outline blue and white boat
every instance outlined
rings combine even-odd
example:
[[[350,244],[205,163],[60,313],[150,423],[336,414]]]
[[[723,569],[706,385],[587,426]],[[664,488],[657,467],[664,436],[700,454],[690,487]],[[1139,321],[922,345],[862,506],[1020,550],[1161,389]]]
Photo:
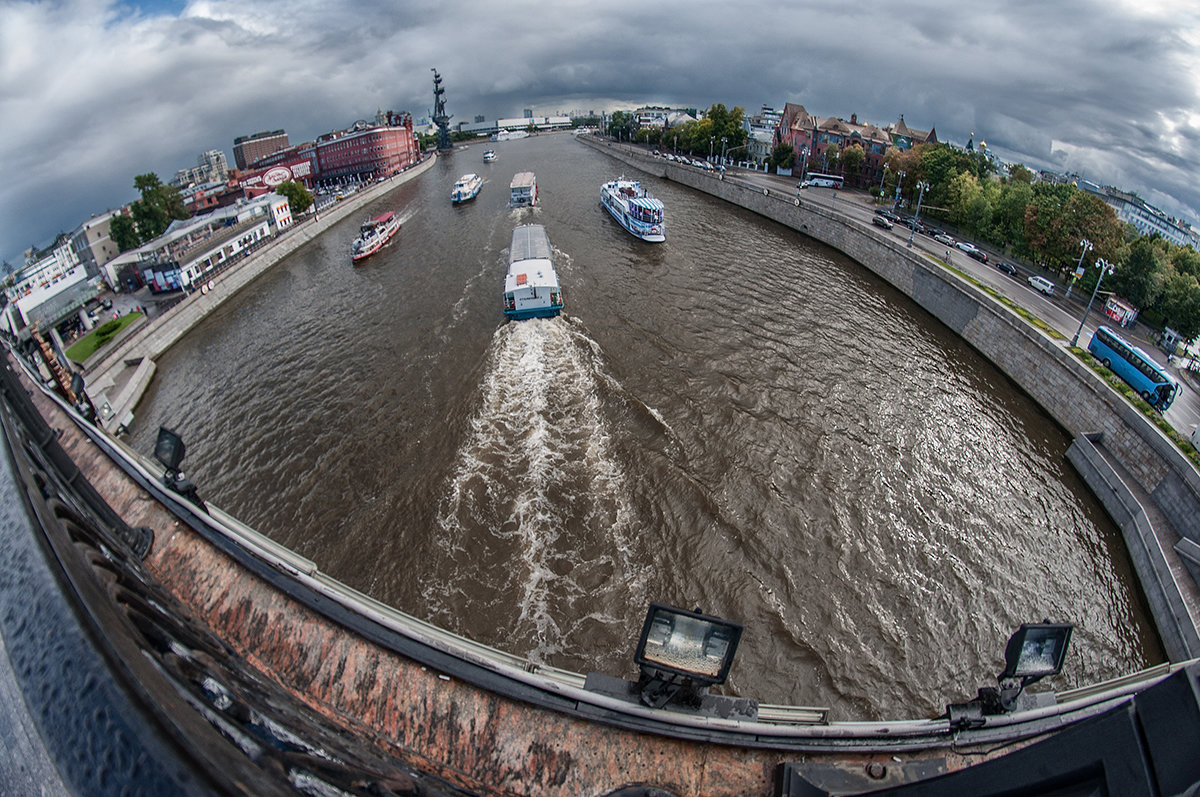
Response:
[[[477,174],[472,173],[461,176],[452,189],[451,198],[453,203],[457,204],[473,199],[480,191],[483,181],[481,177]]]
[[[483,161],[488,163],[496,161],[496,155],[495,150],[489,149],[484,152],[483,157]]]
[[[524,225],[514,228],[509,257],[509,265],[504,286],[504,314],[511,319],[522,319],[557,316],[563,308],[563,301],[557,275],[552,260],[552,249],[543,225]]]
[[[601,203],[627,231],[647,242],[663,242],[665,237],[664,204],[649,194],[638,181],[627,180],[622,178],[603,184],[601,195]]]

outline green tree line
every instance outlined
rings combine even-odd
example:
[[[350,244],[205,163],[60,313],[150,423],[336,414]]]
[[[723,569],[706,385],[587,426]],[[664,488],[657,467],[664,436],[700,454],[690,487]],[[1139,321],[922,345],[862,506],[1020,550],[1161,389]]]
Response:
[[[709,108],[703,119],[689,121],[675,127],[655,126],[640,130],[634,114],[618,110],[611,115],[606,132],[615,138],[662,148],[669,151],[686,154],[695,157],[719,156],[744,146],[748,135],[743,125],[744,109],[736,105],[731,111],[722,104],[716,104]]]
[[[1098,258],[1116,266],[1114,272],[1104,277],[1102,286],[1140,308],[1146,321],[1170,326],[1190,341],[1200,335],[1200,256],[1192,246],[1179,247],[1157,236],[1141,236],[1134,227],[1121,221],[1108,203],[1072,185],[1034,182],[1032,172],[1020,165],[1012,166],[1007,177],[997,177],[994,164],[982,153],[958,151],[944,144],[924,144],[907,151],[891,151],[886,158],[887,167],[882,195],[892,197],[899,182],[900,193],[910,210],[916,207],[919,182],[928,184],[921,201],[922,219],[940,219],[956,226],[964,236],[989,243],[1012,256],[1024,259],[1070,282],[1081,259],[1085,273],[1075,284],[1075,290],[1091,293],[1099,275]],[[848,152],[839,153],[844,166]],[[1086,250],[1083,241],[1092,243]]]

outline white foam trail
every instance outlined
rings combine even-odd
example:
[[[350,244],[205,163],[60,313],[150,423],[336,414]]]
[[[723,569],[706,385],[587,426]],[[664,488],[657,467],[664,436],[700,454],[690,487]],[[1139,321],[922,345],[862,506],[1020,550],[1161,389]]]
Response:
[[[617,588],[628,589],[642,581],[630,549],[633,513],[623,471],[610,451],[610,435],[603,417],[593,344],[563,318],[512,322],[497,329],[477,415],[472,418],[469,438],[459,451],[457,466],[439,516],[444,551],[456,559],[470,560],[473,550],[487,548],[487,534],[506,543],[518,559],[495,578],[522,581],[511,585],[520,595],[516,628],[533,632],[538,649],[528,655],[552,653],[560,647],[562,634],[554,619],[556,606],[580,596],[585,592],[571,580],[570,571],[579,564],[607,564],[623,575]]]

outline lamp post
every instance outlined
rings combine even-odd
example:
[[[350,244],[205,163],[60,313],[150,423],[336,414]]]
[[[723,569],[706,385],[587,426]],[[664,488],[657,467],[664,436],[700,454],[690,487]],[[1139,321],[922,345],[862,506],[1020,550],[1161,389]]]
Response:
[[[926,181],[919,181],[917,185],[919,192],[918,203],[915,215],[911,224],[910,238],[907,244],[908,248],[912,248],[916,226],[919,221],[919,216],[923,194],[929,186]]]
[[[722,136],[722,147],[721,164],[725,166],[725,157],[726,153],[727,137]]]
[[[895,193],[895,199],[893,205],[893,211],[897,208],[900,200],[901,188],[903,179],[906,175],[906,171],[902,170],[898,172],[898,180]]]
[[[1092,305],[1097,294],[1102,280],[1106,273],[1112,273],[1116,267],[1102,258],[1098,258],[1095,265],[1099,270],[1097,282],[1078,329],[1071,341],[1071,347],[1076,347]]]
[[[884,185],[887,173],[889,170],[889,166],[885,163],[883,167],[881,175],[880,192],[880,197],[882,198],[884,190]]]
[[[709,162],[713,161],[712,160],[713,154],[713,149],[715,138],[715,136],[710,136],[710,149]]]
[[[1083,269],[1082,262],[1087,253],[1093,249],[1093,245],[1088,239],[1082,239],[1080,242],[1082,249],[1077,265],[1075,277],[1068,287],[1065,298],[1069,299],[1075,282],[1083,273]]]

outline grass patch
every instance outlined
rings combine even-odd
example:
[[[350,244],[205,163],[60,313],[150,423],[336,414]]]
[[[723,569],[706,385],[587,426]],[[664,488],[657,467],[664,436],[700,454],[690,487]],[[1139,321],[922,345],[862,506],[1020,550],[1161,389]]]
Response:
[[[1163,432],[1190,461],[1200,467],[1200,454],[1188,439],[1175,430],[1160,413],[1143,400],[1129,385],[1100,363],[1084,349],[1071,346],[1070,351],[1106,381],[1113,389],[1124,397]]]
[[[1049,336],[1059,341],[1066,340],[1066,336],[1057,329],[1051,326],[1022,306],[1017,304],[991,287],[935,256],[927,255],[933,261],[961,279],[975,286],[1003,304],[1033,326]]]
[[[122,330],[141,317],[141,313],[134,312],[116,319],[110,320],[92,330],[92,332],[80,339],[66,350],[67,357],[74,362],[83,363],[97,351],[108,343]]]

